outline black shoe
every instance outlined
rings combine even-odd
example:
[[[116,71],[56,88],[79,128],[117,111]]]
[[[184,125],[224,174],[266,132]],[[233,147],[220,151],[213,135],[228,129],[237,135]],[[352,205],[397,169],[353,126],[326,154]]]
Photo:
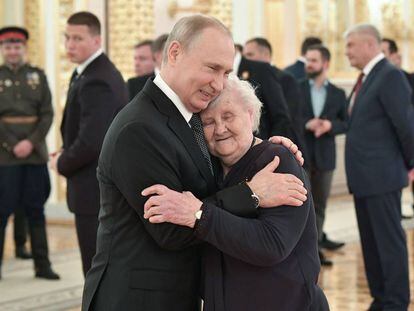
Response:
[[[29,252],[28,251],[24,245],[22,246],[20,246],[16,247],[15,254],[16,258],[25,259],[30,259],[32,258],[32,254]]]
[[[346,244],[343,242],[337,242],[330,240],[327,238],[326,234],[324,234],[321,242],[319,242],[319,247],[329,250],[336,250],[344,246]]]
[[[321,265],[321,266],[330,267],[333,265],[333,262],[327,259],[326,258],[322,252],[320,250],[319,253],[319,257]]]
[[[41,278],[49,280],[59,280],[60,278],[60,276],[56,273],[49,267],[46,268],[36,269],[35,276],[37,278]]]

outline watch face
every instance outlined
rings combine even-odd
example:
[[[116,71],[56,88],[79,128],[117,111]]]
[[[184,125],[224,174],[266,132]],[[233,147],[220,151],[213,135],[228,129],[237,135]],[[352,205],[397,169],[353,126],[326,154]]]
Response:
[[[200,220],[202,215],[202,210],[200,210],[196,212],[195,215],[196,219]]]
[[[252,194],[251,196],[255,206],[255,208],[258,208],[260,204],[260,202],[259,198],[256,194]]]

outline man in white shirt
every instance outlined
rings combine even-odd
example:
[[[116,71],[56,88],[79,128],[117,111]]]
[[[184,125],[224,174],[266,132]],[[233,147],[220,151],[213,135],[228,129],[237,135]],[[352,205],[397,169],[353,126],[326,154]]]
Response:
[[[348,110],[350,114],[349,126],[346,138],[345,159],[348,185],[354,199],[364,259],[366,274],[373,302],[368,310],[407,310],[410,300],[408,261],[405,233],[401,225],[401,189],[407,185],[407,170],[413,175],[414,157],[414,133],[412,127],[413,109],[410,103],[411,90],[402,72],[388,62],[381,51],[381,38],[377,28],[368,24],[361,24],[350,29],[346,35],[346,53],[351,65],[362,72],[350,96],[350,105]]]
[[[221,91],[227,78],[233,67],[234,45],[230,32],[219,20],[201,15],[195,15],[181,18],[174,27],[166,43],[161,70],[154,80],[149,80],[141,92],[117,115],[106,136],[99,161],[98,176],[102,199],[97,242],[97,253],[86,279],[82,306],[82,310],[109,310],[194,311],[200,308],[199,288],[200,260],[197,241],[191,229],[171,224],[153,224],[144,218],[144,205],[147,199],[142,193],[143,189],[155,184],[165,185],[155,187],[165,194],[187,191],[193,192],[197,197],[205,198],[217,191],[213,170],[213,163],[207,150],[198,113],[205,108]],[[293,205],[292,200],[300,206],[305,198],[294,176],[272,173],[277,164],[274,160],[270,167],[259,172],[251,181],[216,193],[228,212],[241,216],[254,211],[257,203],[252,195],[254,191],[260,198],[260,207],[279,205],[280,201]],[[194,213],[193,221],[203,216],[200,209]],[[188,201],[183,200],[181,205],[189,205]]]
[[[100,205],[98,182],[96,176],[96,169],[103,139],[108,128],[116,114],[128,101],[126,86],[120,73],[113,64],[103,52],[101,46],[100,23],[96,16],[88,12],[80,12],[72,15],[68,20],[65,35],[66,39],[65,44],[69,60],[77,65],[70,82],[61,128],[63,145],[61,150],[52,155],[51,162],[51,167],[67,178],[67,201],[70,211],[75,214],[75,222],[82,260],[84,276],[89,269],[96,249],[96,237],[98,225],[98,213]]]

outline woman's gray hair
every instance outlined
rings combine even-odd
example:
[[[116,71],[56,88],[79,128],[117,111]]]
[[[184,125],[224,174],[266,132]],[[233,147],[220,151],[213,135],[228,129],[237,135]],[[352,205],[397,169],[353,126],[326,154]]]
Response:
[[[232,103],[235,104],[242,104],[246,108],[251,110],[253,115],[253,126],[252,128],[253,132],[258,131],[260,123],[261,111],[263,105],[256,95],[254,87],[247,81],[241,80],[235,75],[231,74],[225,83],[224,88],[218,97],[217,97],[210,103],[208,107],[213,107],[221,103],[228,96],[234,95],[241,101]]]
[[[177,41],[182,45],[184,50],[188,50],[200,36],[206,28],[214,28],[220,30],[227,35],[232,39],[232,35],[230,31],[222,22],[217,19],[213,17],[200,14],[193,15],[181,18],[174,26],[172,30],[169,35],[164,47],[162,64],[166,64],[168,60],[168,51],[169,47],[173,41]]]

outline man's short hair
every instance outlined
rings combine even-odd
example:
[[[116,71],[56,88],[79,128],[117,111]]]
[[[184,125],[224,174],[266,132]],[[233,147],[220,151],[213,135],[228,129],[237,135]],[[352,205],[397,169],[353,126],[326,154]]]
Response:
[[[307,51],[316,50],[320,52],[321,56],[323,61],[327,61],[329,62],[331,58],[331,54],[328,48],[324,46],[321,44],[316,44],[318,45],[313,45],[308,47]]]
[[[388,38],[384,38],[383,37],[382,42],[384,42],[388,43],[389,51],[392,55],[393,54],[398,52],[398,47],[396,41],[392,39]]]
[[[358,34],[363,34],[368,35],[374,38],[377,42],[379,45],[381,42],[381,36],[379,31],[374,25],[370,24],[359,24],[352,27],[348,30],[345,33],[345,38],[349,36],[351,34],[357,33]]]
[[[159,36],[158,36],[153,42],[151,46],[152,53],[163,52],[166,42],[168,38],[169,34],[163,34]]]
[[[142,41],[141,41],[134,46],[134,49],[141,48],[139,47],[147,46],[151,47],[153,43],[153,41],[151,40],[144,40]]]
[[[70,16],[67,22],[67,24],[72,25],[84,25],[88,27],[91,34],[94,35],[100,35],[101,33],[101,25],[99,19],[93,14],[89,12],[85,11],[81,11],[81,12],[74,13],[74,14]]]
[[[266,38],[260,37],[256,37],[247,41],[246,44],[251,43],[255,43],[260,47],[266,49],[269,53],[271,57],[272,55],[272,47],[270,43]]]
[[[243,51],[243,45],[239,44],[240,43],[236,43],[234,44],[236,51],[237,51],[241,53],[242,55]]]
[[[200,14],[193,15],[181,18],[174,26],[168,37],[165,47],[163,57],[163,63],[167,63],[168,57],[168,49],[170,45],[173,41],[178,41],[182,45],[183,49],[188,50],[192,45],[199,37],[205,29],[210,28],[214,28],[220,30],[230,38],[232,38],[232,35],[228,28],[221,22],[217,19],[213,17]]]
[[[308,37],[302,42],[301,49],[301,54],[302,56],[305,55],[307,50],[309,46],[317,45],[321,45],[322,44],[322,40],[320,38],[312,36],[313,37]]]

